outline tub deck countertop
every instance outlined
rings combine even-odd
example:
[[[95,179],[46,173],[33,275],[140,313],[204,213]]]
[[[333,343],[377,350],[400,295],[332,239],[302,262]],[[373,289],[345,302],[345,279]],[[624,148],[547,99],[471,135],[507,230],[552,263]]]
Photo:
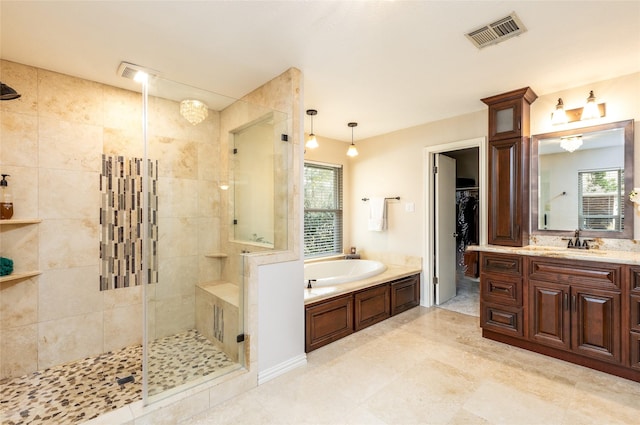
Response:
[[[367,278],[350,282],[343,283],[333,286],[324,286],[310,289],[304,288],[304,301],[305,305],[313,303],[347,293],[395,280],[405,277],[417,274],[421,272],[421,268],[415,267],[386,264],[387,268],[385,271],[377,275]]]

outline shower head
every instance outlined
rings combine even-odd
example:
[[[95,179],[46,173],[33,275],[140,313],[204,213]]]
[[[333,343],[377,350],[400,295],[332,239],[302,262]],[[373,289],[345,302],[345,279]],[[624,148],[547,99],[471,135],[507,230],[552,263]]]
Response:
[[[0,100],[4,101],[5,100],[11,100],[16,99],[21,97],[21,95],[17,93],[14,89],[5,84],[0,82]]]

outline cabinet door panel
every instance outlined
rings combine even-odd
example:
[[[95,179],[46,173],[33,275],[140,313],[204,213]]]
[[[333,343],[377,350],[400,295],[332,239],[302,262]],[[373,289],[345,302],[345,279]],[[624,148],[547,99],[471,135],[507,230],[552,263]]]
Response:
[[[308,352],[341,338],[354,332],[353,323],[353,299],[351,295],[343,297],[316,305],[307,306],[305,312],[306,330],[305,351]]]
[[[420,299],[420,279],[418,274],[399,281],[391,283],[391,316],[395,315],[419,305]]]
[[[640,333],[632,332],[630,334],[630,355],[631,367],[634,369],[640,370]]]
[[[528,238],[528,230],[523,225],[523,217],[528,216],[528,197],[525,201],[523,194],[524,178],[523,162],[529,158],[524,154],[523,139],[512,139],[489,142],[489,179],[490,183],[489,192],[489,220],[488,224],[489,244],[512,246],[522,246],[525,234]]]
[[[636,294],[630,296],[630,329],[634,331],[640,332],[640,295],[634,295]]]
[[[489,139],[494,140],[518,137],[522,135],[522,99],[517,99],[493,104],[489,108]]]
[[[572,326],[572,349],[583,355],[609,361],[621,362],[621,331],[620,308],[621,294],[610,291],[571,287]]]
[[[390,317],[390,293],[388,284],[359,292],[354,295],[355,309],[355,330],[357,331],[371,325]]]
[[[569,293],[569,286],[530,281],[530,300],[531,306],[530,315],[530,338],[539,343],[559,348],[566,349],[570,349],[570,338]]]

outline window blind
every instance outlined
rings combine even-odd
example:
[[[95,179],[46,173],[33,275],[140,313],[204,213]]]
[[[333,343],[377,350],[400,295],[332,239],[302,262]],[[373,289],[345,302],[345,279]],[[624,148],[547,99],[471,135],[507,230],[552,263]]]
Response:
[[[342,195],[343,190],[342,181],[342,166],[323,165],[312,163],[305,163],[304,168],[304,253],[305,257],[311,257],[342,253],[343,202]]]

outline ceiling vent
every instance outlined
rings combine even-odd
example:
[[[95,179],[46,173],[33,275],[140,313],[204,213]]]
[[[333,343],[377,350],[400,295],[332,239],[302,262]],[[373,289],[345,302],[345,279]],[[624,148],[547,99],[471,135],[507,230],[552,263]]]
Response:
[[[470,32],[464,35],[479,49],[499,43],[508,39],[526,32],[526,28],[522,22],[514,12],[508,16]]]
[[[120,64],[117,71],[117,75],[126,78],[131,79],[135,79],[138,72],[143,72],[151,76],[157,76],[158,72],[154,70],[137,65],[127,62],[122,61]]]

